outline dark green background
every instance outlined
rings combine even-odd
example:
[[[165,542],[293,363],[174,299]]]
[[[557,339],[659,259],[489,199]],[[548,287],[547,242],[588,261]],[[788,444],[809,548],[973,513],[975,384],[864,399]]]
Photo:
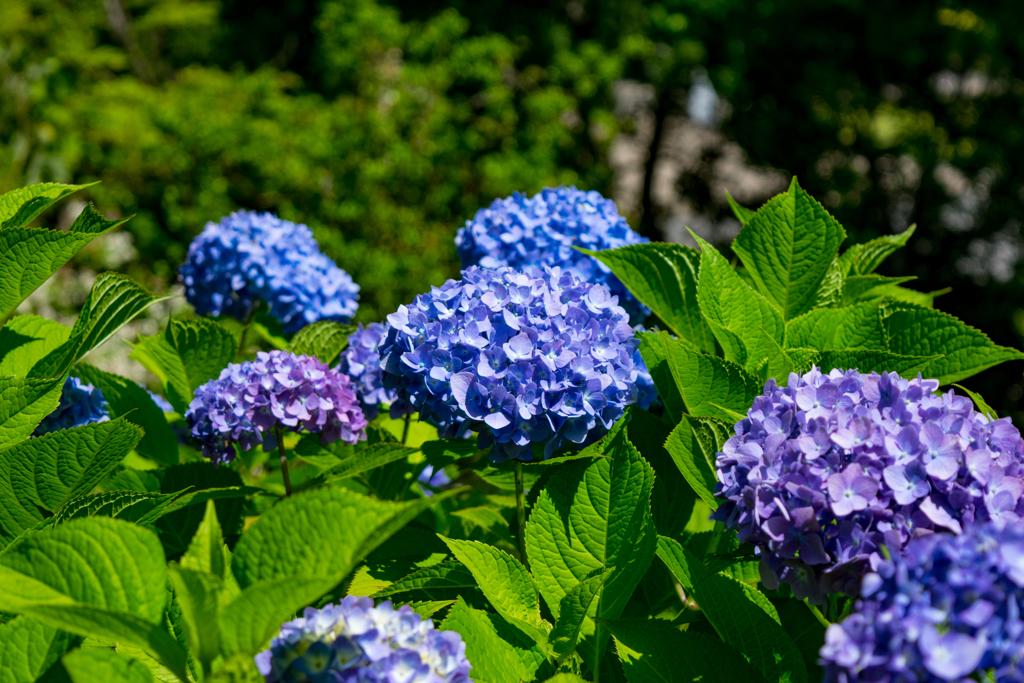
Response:
[[[616,116],[612,85],[626,78],[647,85],[654,95],[645,112],[657,123],[683,113],[694,67],[704,67],[727,106],[720,132],[743,148],[752,164],[798,175],[803,186],[826,203],[856,242],[916,222],[919,233],[883,268],[886,274],[916,274],[916,289],[953,288],[937,305],[989,333],[1000,344],[1020,346],[1024,320],[1021,278],[1013,272],[1024,198],[1024,43],[1017,2],[940,2],[765,0],[682,0],[659,3],[603,0],[527,1],[333,0],[267,3],[165,0],[5,0],[0,3],[0,191],[34,181],[104,181],[88,193],[102,211],[138,214],[128,225],[141,258],[128,269],[141,280],[171,282],[190,239],[209,221],[239,207],[271,211],[313,227],[325,250],[364,287],[359,320],[378,320],[420,291],[457,273],[453,233],[477,209],[499,196],[565,183],[613,194],[609,149],[617,134],[633,132],[636,121]],[[985,372],[971,381],[1000,412],[1018,414],[1022,392],[1020,363]],[[698,212],[716,221],[727,213],[708,173],[712,157],[676,183]],[[655,239],[664,221],[655,202],[640,202],[628,220]],[[987,244],[1002,244],[1003,275],[986,276]],[[971,272],[956,264],[973,253],[982,271]],[[652,143],[651,167],[662,149]]]

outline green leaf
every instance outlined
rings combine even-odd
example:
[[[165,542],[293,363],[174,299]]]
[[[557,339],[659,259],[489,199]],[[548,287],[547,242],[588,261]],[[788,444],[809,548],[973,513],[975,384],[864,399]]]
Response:
[[[752,219],[756,212],[741,206],[736,202],[730,194],[726,190],[726,195],[728,203],[735,216],[743,226],[746,226]]]
[[[213,500],[207,500],[203,520],[180,560],[180,566],[185,569],[205,572],[226,580],[229,575],[228,569],[229,563],[227,548],[224,543],[221,527],[217,517],[216,510]]]
[[[630,423],[630,440],[648,463],[653,467],[656,476],[653,488],[651,505],[654,522],[659,534],[674,537],[683,530],[692,512],[697,495],[681,474],[672,457],[665,447],[665,443],[672,429],[671,424],[646,411],[634,408],[631,412]]]
[[[319,321],[302,328],[297,332],[288,345],[287,350],[298,355],[307,355],[314,356],[324,364],[332,365],[342,352],[348,345],[349,336],[358,329],[354,326],[341,324],[334,321]]]
[[[841,255],[840,260],[845,272],[855,276],[871,274],[891,254],[904,245],[913,234],[916,227],[912,225],[905,231],[896,235],[886,235],[869,241],[865,243],[853,245]]]
[[[809,605],[795,599],[787,599],[776,604],[783,628],[797,646],[802,655],[809,679],[813,681],[819,681],[824,680],[824,672],[819,663],[819,652],[825,640],[825,633],[826,627],[810,612]]]
[[[953,386],[967,394],[971,399],[975,405],[977,411],[985,416],[990,420],[995,420],[999,419],[997,412],[987,404],[981,395],[966,388],[959,384],[953,384]]]
[[[866,349],[843,349],[839,350],[824,350],[819,353],[817,362],[822,372],[826,373],[835,367],[842,370],[857,369],[862,373],[879,372],[896,372],[902,376],[914,376],[928,367],[942,356],[906,356],[889,352]]]
[[[0,557],[0,583],[8,590],[0,591],[0,610],[24,614],[52,627],[84,636],[94,635],[141,647],[182,679],[186,681],[184,652],[163,625],[166,590],[165,556],[155,533],[123,521],[101,518],[77,520],[30,535],[7,549]]]
[[[442,601],[426,601],[405,603],[399,606],[407,605],[415,612],[425,619],[430,619],[438,612],[454,604],[457,600],[444,600]]]
[[[717,454],[730,434],[730,425],[715,418],[684,416],[666,440],[665,447],[683,476],[700,498],[713,509],[717,509],[721,501],[713,496],[713,492],[717,481],[715,463]]]
[[[942,385],[957,382],[1003,362],[1024,358],[1024,353],[1016,349],[996,345],[983,333],[946,313],[905,303],[889,301],[883,314],[891,352],[909,356],[931,356],[940,354],[944,357],[931,361],[922,372],[927,377],[937,378]]]
[[[21,227],[28,224],[44,210],[69,195],[95,184],[69,185],[58,183],[41,183],[15,189],[0,195],[0,229],[8,229],[12,227]]]
[[[618,655],[629,683],[727,683],[764,681],[761,675],[748,664],[746,660],[726,644],[711,635],[695,631],[681,631],[657,620],[625,622],[607,622],[606,625],[615,638]]]
[[[826,307],[835,307],[841,303],[846,277],[846,271],[838,258],[834,258],[828,268],[823,279],[816,292],[811,306],[811,310]]]
[[[67,671],[72,683],[152,683],[154,677],[147,666],[138,660],[118,654],[113,648],[83,647],[65,655],[62,661]]]
[[[6,683],[32,683],[51,667],[72,644],[74,638],[69,634],[25,616],[20,616],[0,625],[0,679]]]
[[[818,349],[836,349],[855,348],[872,349],[883,351],[889,350],[879,302],[875,301],[857,304],[841,308],[830,308],[814,310],[787,323],[786,342],[788,347]]]
[[[16,536],[43,519],[37,507],[55,512],[68,501],[93,489],[132,449],[141,437],[141,430],[121,419],[92,423],[71,429],[48,433],[15,445],[0,453],[0,525],[10,537]]]
[[[574,586],[560,601],[558,618],[550,635],[551,648],[558,664],[565,660],[575,649],[584,623],[594,599],[599,595],[608,576],[613,570],[597,570],[595,574]]]
[[[952,289],[946,288],[929,292],[922,292],[898,286],[890,286],[886,285],[877,289],[873,294],[882,297],[887,297],[896,301],[907,303],[926,308],[934,308],[934,299],[939,296],[949,293]]]
[[[20,315],[9,321],[0,331],[0,376],[28,377],[33,366],[50,352],[62,345],[70,336],[71,328],[54,321],[32,315]]]
[[[143,430],[142,438],[136,447],[137,452],[165,465],[173,465],[178,463],[178,438],[168,422],[165,414],[155,403],[147,391],[140,385],[124,377],[103,371],[86,363],[77,363],[72,370],[71,374],[98,388],[109,405],[111,418],[123,417]]]
[[[433,566],[420,569],[374,594],[375,599],[393,596],[407,592],[423,590],[427,592],[448,589],[461,589],[478,585],[476,579],[466,566],[462,562],[449,561]]]
[[[784,341],[785,327],[782,317],[772,304],[743,281],[733,268],[715,248],[701,238],[694,235],[701,248],[698,295],[701,310],[709,323],[724,351],[726,358],[750,369],[757,366],[768,354],[769,350],[762,334],[762,330],[780,344]]]
[[[54,523],[58,524],[79,518],[100,516],[121,519],[145,526],[156,518],[180,493],[163,494],[128,490],[121,490],[82,495],[69,500],[57,510],[54,516]]]
[[[476,541],[466,541],[451,539],[441,536],[455,557],[469,569],[485,596],[501,617],[542,647],[546,645],[551,626],[541,618],[537,588],[531,575],[519,561],[501,550]]]
[[[673,340],[664,332],[646,332],[640,334],[641,342],[640,350],[671,417],[677,421],[680,416],[672,413],[679,408],[673,396],[679,396],[687,412],[693,415],[719,417],[727,420],[729,415],[714,406],[721,406],[735,412],[746,411],[754,399],[762,390],[760,381],[742,368],[726,360],[694,351]],[[671,402],[674,408],[667,408]]]
[[[76,361],[111,338],[118,330],[151,306],[172,297],[155,297],[135,281],[124,275],[109,272],[100,274],[96,279],[67,341],[38,362],[31,371],[32,377],[49,377],[65,371]]]
[[[596,258],[610,268],[636,298],[652,309],[672,334],[688,341],[700,350],[715,352],[714,336],[701,314],[697,301],[697,276],[700,254],[694,249],[679,244],[659,243],[644,243],[598,252],[582,249],[578,250]]]
[[[29,437],[45,416],[52,412],[58,405],[64,381],[64,376],[54,378],[34,379],[0,377],[0,449],[6,448]]]
[[[158,490],[162,493],[173,493],[189,490],[167,507],[155,527],[169,556],[176,556],[185,552],[203,520],[205,507],[197,504],[204,503],[207,496],[215,501],[218,519],[225,536],[233,536],[241,532],[242,516],[244,502],[238,496],[256,492],[243,486],[239,473],[229,468],[212,466],[208,461],[189,463],[152,471],[159,479]]]
[[[212,320],[204,318],[175,319],[171,318],[163,334],[140,338],[129,355],[156,375],[163,384],[165,396],[179,414],[185,414],[196,389],[206,382],[219,376],[220,372],[234,359],[237,347],[237,341],[226,328]]]
[[[545,661],[544,653],[535,645],[518,636],[518,632],[500,621],[500,617],[470,607],[459,597],[439,629],[457,632],[465,642],[467,659],[473,664],[472,678],[481,683],[517,683],[534,680]]]
[[[743,262],[760,292],[781,312],[784,319],[789,320],[811,310],[818,290],[846,234],[841,225],[815,200],[798,186],[795,176],[788,191],[775,197],[757,211],[733,242],[732,248]]]
[[[806,683],[807,675],[802,658],[796,646],[779,624],[778,616],[762,594],[730,577],[708,571],[699,559],[674,540],[661,537],[658,543],[658,555],[681,584],[686,592],[694,598],[722,640],[739,650],[768,681],[787,680],[793,683]]]
[[[172,562],[168,568],[169,575],[180,609],[185,638],[190,651],[199,661],[204,671],[209,671],[212,663],[220,654],[219,632],[217,619],[221,606],[229,600],[231,594],[225,590],[225,582],[223,578],[203,571],[183,568]]]
[[[850,305],[860,300],[882,297],[885,292],[905,282],[916,280],[915,276],[899,277],[887,277],[875,274],[848,276],[844,281],[843,306]]]
[[[344,459],[339,463],[308,480],[302,485],[302,489],[321,486],[378,468],[391,463],[406,460],[412,455],[417,453],[420,449],[403,446],[399,443],[376,443]]]

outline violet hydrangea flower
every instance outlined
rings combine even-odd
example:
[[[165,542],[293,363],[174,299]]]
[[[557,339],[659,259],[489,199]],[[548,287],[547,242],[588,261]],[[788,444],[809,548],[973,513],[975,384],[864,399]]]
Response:
[[[718,455],[716,496],[724,500],[714,515],[759,549],[762,581],[771,589],[785,580],[797,597],[821,601],[826,591],[857,595],[861,576],[883,557],[883,547],[897,555],[911,538],[936,531],[961,532],[965,525],[995,519],[1015,522],[1024,512],[1024,441],[1008,419],[992,421],[975,411],[971,401],[954,393],[936,394],[937,380],[903,380],[895,373],[863,375],[856,371],[833,370],[827,376],[814,369],[801,377],[791,374],[785,389],[770,380]]]
[[[821,653],[828,682],[845,683],[877,681],[934,683],[965,680],[978,671],[981,680],[1004,682],[1024,680],[1024,531],[1019,524],[995,522],[967,525],[960,536],[940,532],[912,540],[900,556],[874,562],[874,571],[864,577],[860,599],[847,619],[829,626]]]
[[[606,285],[635,322],[639,322],[650,313],[603,263],[572,248],[576,246],[598,251],[650,241],[631,229],[612,201],[595,191],[582,191],[572,187],[555,189],[547,188],[531,198],[517,192],[507,198],[495,200],[489,207],[482,209],[458,231],[455,242],[464,268],[474,265],[489,268],[508,266],[515,268],[555,266],[572,271],[585,282]]]
[[[390,330],[380,349],[384,387],[398,392],[392,413],[419,411],[420,418],[438,427],[442,437],[453,437],[468,428],[479,432],[480,447],[492,446],[491,457],[495,462],[510,458],[532,459],[531,444],[544,443],[546,458],[567,442],[581,444],[609,428],[638,397],[635,355],[638,345],[626,314],[605,286],[582,282],[574,273],[556,267],[523,272],[507,267],[488,269],[469,267],[460,281],[450,280],[388,316]]]
[[[62,388],[59,403],[56,409],[44,418],[34,432],[37,436],[46,433],[80,426],[91,423],[109,421],[109,407],[100,389],[91,384],[87,384],[76,377],[68,377]]]
[[[281,322],[286,332],[294,332],[311,323],[321,320],[348,322],[356,312],[359,288],[348,274],[321,252],[312,232],[307,226],[286,221],[268,213],[238,211],[216,223],[210,222],[192,243],[179,275],[186,288],[186,297],[200,315],[226,315],[240,319],[246,319],[259,299],[268,303],[272,316]]]
[[[379,345],[387,335],[388,329],[386,324],[372,323],[364,327],[360,323],[358,329],[349,336],[348,345],[341,355],[336,369],[348,376],[352,381],[366,418],[371,421],[377,417],[382,406],[394,402],[396,398],[396,393],[383,387],[380,363]]]
[[[256,360],[230,365],[221,372],[219,378],[208,382],[198,388],[185,416],[191,428],[191,435],[202,443],[203,455],[219,465],[234,458],[233,443],[245,451],[262,442],[279,426],[288,431],[319,433],[322,445],[339,440],[351,444],[364,439],[367,423],[348,377],[311,357],[276,351],[258,353]]]
[[[307,608],[302,617],[283,624],[279,633],[271,642],[270,648],[255,656],[257,667],[267,683],[289,683],[303,681],[331,683],[470,683],[469,673],[471,666],[465,655],[465,644],[457,632],[435,630],[432,620],[422,618],[407,605],[396,610],[388,600],[376,606],[368,597],[347,596],[338,604],[329,604],[321,609]]]

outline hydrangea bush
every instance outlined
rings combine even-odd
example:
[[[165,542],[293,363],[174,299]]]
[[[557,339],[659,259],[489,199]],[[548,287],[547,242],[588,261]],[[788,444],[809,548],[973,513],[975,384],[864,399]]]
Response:
[[[67,231],[30,226],[42,210],[83,187],[45,184],[0,196],[0,569],[0,681],[362,682],[509,683],[604,681],[1020,681],[1023,442],[1016,428],[958,382],[1023,355],[936,308],[933,298],[875,270],[913,231],[841,248],[844,229],[795,183],[756,212],[734,206],[743,228],[730,247],[738,263],[695,234],[699,249],[640,241],[600,195],[565,188],[499,201],[456,232],[466,269],[380,321],[350,326],[358,287],[321,255],[307,228],[242,211],[204,229],[181,271],[195,315],[171,316],[159,333],[132,340],[127,354],[152,374],[145,387],[89,363],[89,353],[161,298],[118,273],[99,274],[74,326],[16,312],[20,302],[82,246],[119,226],[88,206]],[[245,342],[257,301],[265,302],[282,329]]]

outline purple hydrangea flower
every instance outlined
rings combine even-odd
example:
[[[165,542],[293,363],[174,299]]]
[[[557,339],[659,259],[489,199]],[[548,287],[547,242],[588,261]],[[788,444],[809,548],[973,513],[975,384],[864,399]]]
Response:
[[[965,680],[977,672],[980,680],[1004,682],[1024,681],[1024,566],[1024,529],[1019,524],[994,521],[966,526],[960,536],[939,532],[911,540],[902,555],[873,562],[874,571],[864,576],[861,598],[845,621],[829,626],[821,653],[828,682],[847,683],[878,681],[934,683]]]
[[[234,458],[233,443],[245,450],[263,442],[278,425],[289,431],[319,433],[321,444],[326,444],[339,440],[352,444],[365,438],[366,421],[349,378],[312,357],[279,351],[258,352],[256,360],[230,365],[222,371],[218,379],[212,380],[198,388],[185,416],[195,438],[202,442],[203,455],[219,465]]]
[[[427,498],[434,495],[431,488],[438,488],[449,485],[452,480],[443,469],[439,469],[435,470],[433,466],[427,465],[421,472],[418,478],[419,483],[425,486],[420,487]]]
[[[975,411],[971,401],[954,393],[937,394],[938,382],[919,378],[907,381],[894,373],[863,375],[856,371],[833,370],[827,376],[814,369],[801,377],[791,374],[785,389],[770,380],[718,455],[716,496],[724,500],[714,516],[758,548],[763,583],[772,589],[785,580],[797,597],[821,601],[826,591],[857,595],[861,576],[883,556],[883,547],[897,555],[914,536],[945,530],[960,533],[964,525],[995,519],[1017,521],[1024,512],[1024,441],[1008,419],[992,421]]]
[[[44,418],[34,432],[37,436],[46,433],[76,427],[95,422],[109,421],[109,407],[100,389],[90,384],[85,383],[76,377],[68,377],[63,385],[58,406],[55,410]]]
[[[508,198],[496,200],[486,209],[482,209],[458,231],[455,242],[464,268],[473,265],[489,268],[508,266],[516,268],[555,266],[572,271],[585,282],[606,285],[635,322],[639,322],[650,313],[611,272],[602,262],[571,248],[575,246],[597,251],[650,241],[631,229],[612,201],[595,191],[584,192],[572,187],[545,190],[530,198],[517,192]]]
[[[379,347],[382,340],[387,336],[388,328],[386,324],[372,323],[364,328],[361,323],[348,339],[348,345],[341,355],[337,369],[350,377],[367,419],[371,421],[377,417],[382,406],[394,402],[396,398],[396,393],[383,387],[380,363]]]
[[[321,609],[306,608],[303,616],[282,625],[280,632],[271,642],[269,649],[258,654],[255,660],[260,673],[268,683],[289,683],[303,681],[330,683],[470,683],[469,673],[471,666],[465,655],[465,644],[457,632],[435,630],[432,620],[422,618],[407,605],[396,610],[388,600],[376,606],[368,597],[347,596],[337,605],[329,604]]]
[[[186,288],[186,297],[200,315],[226,315],[240,319],[246,319],[259,299],[268,303],[271,315],[281,322],[286,332],[294,332],[311,323],[321,320],[348,322],[356,312],[359,288],[348,274],[321,252],[308,226],[285,221],[269,213],[238,211],[216,223],[210,222],[191,244],[185,263],[180,268],[179,275]]]
[[[582,282],[573,272],[555,268],[521,271],[506,267],[492,269],[466,268],[460,281],[450,280],[388,316],[390,330],[380,348],[384,387],[398,391],[392,414],[418,411],[421,419],[437,426],[442,437],[451,437],[468,428],[480,432],[480,447],[492,446],[491,457],[496,462],[510,457],[532,460],[531,444],[544,442],[546,457],[568,442],[580,444],[606,431],[638,397],[637,378],[640,371],[634,359],[638,344],[625,312],[606,286]]]

